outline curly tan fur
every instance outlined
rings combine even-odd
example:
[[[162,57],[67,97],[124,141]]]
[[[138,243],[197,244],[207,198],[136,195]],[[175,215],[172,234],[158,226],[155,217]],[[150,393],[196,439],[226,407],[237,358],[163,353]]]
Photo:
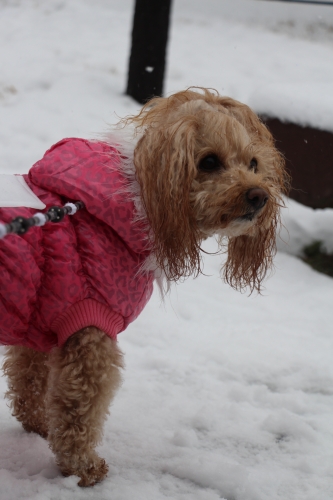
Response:
[[[8,400],[12,413],[27,432],[35,432],[45,438],[47,437],[48,429],[45,413],[45,398],[47,387],[48,368],[46,364],[47,356],[43,353],[37,352],[31,349],[24,347],[11,346],[6,348],[5,359],[3,366],[4,373],[8,379],[8,390],[5,395]]]
[[[49,438],[50,447],[57,457],[57,463],[64,475],[76,474],[81,478],[79,486],[90,486],[103,479],[107,473],[108,468],[104,460],[98,457],[94,449],[101,439],[103,424],[107,416],[110,403],[120,383],[120,374],[119,369],[123,366],[122,355],[116,343],[95,327],[89,327],[71,336],[62,349],[54,349],[51,354],[49,362],[50,372],[47,400],[47,413],[49,428]]]

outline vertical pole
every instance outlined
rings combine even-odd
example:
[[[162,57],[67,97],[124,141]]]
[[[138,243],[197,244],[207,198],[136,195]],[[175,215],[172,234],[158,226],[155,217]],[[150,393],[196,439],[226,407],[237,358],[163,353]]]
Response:
[[[132,45],[129,66],[128,81],[126,93],[140,103],[144,103],[154,96],[161,96],[163,93],[163,83],[165,70],[166,52],[171,5],[171,0],[136,0],[132,34]]]

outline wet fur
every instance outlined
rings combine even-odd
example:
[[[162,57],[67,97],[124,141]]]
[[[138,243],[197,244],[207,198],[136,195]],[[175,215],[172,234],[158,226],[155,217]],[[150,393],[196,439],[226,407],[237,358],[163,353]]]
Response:
[[[75,475],[80,477],[79,486],[91,486],[100,481],[107,475],[108,467],[104,460],[97,455],[94,448],[101,442],[103,425],[112,399],[121,381],[120,370],[123,366],[123,357],[118,345],[101,331],[94,327],[88,327],[72,335],[62,349],[56,348],[49,354],[38,353],[29,348],[13,346],[7,348],[3,368],[8,380],[8,389],[6,396],[10,403],[12,413],[27,432],[35,432],[48,440],[51,449],[55,454],[57,464],[64,476]]]
[[[255,114],[245,105],[206,89],[194,89],[178,93],[167,98],[156,98],[149,102],[138,115],[124,120],[123,125],[134,125],[139,139],[134,150],[134,161],[136,180],[139,185],[144,216],[150,227],[150,241],[154,266],[162,271],[169,282],[201,273],[200,247],[204,238],[216,234],[228,257],[222,271],[225,280],[236,289],[260,290],[262,281],[272,264],[282,193],[286,192],[288,185],[283,158],[275,147],[271,134]],[[8,398],[13,414],[28,432],[35,432],[48,439],[50,447],[63,474],[80,476],[79,486],[90,486],[106,477],[108,466],[96,453],[95,448],[102,438],[102,431],[110,403],[120,383],[120,371],[123,366],[122,354],[116,342],[107,337],[103,332],[92,326],[72,335],[61,349],[57,348],[47,355],[22,347],[7,347],[3,373],[8,377]],[[264,189],[268,196],[267,204],[247,220],[242,217],[250,212],[245,193],[254,188]],[[215,155],[221,163],[221,170],[211,173],[200,171],[199,163],[206,155]],[[252,157],[258,160],[258,172],[248,168]]]
[[[166,99],[157,98],[149,102],[137,116],[129,120],[140,129],[144,128],[144,133],[135,150],[134,159],[144,207],[152,231],[153,249],[159,267],[163,269],[168,279],[172,281],[201,272],[201,262],[200,249],[203,239],[214,234],[227,237],[228,259],[222,272],[227,282],[237,289],[249,287],[260,291],[260,285],[267,271],[271,266],[275,248],[275,235],[279,220],[279,208],[281,204],[281,194],[288,189],[288,178],[284,168],[284,159],[275,147],[273,137],[265,126],[248,106],[203,88],[201,92],[189,90],[178,93]],[[269,201],[254,223],[236,227],[235,220],[247,211],[245,194],[251,187],[261,187],[269,193]],[[220,173],[209,174],[198,172],[198,164],[203,157],[210,154],[218,156],[224,166]],[[254,156],[258,161],[258,173],[254,173],[247,167]]]

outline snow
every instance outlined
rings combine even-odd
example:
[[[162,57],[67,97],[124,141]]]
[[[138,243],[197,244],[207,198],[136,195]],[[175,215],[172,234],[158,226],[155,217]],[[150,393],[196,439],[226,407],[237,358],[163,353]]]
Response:
[[[211,1],[203,4],[201,0],[176,0],[174,6],[176,14],[173,25],[173,36],[170,46],[169,83],[166,90],[176,90],[182,82],[184,86],[196,85],[209,86],[248,104],[259,113],[289,121],[326,130],[333,131],[333,66],[332,62],[333,46],[333,8],[329,6],[315,5],[305,5],[258,0]]]
[[[282,229],[280,233],[280,237],[277,241],[279,250],[298,256],[302,254],[302,250],[305,246],[309,245],[315,241],[321,241],[323,244],[323,249],[329,253],[333,253],[333,210],[328,208],[324,209],[312,209],[302,205],[291,199],[286,199],[286,207],[282,211]]]
[[[288,199],[283,215],[284,228],[275,263],[275,272],[267,281],[263,296],[236,293],[219,279],[221,256],[205,255],[205,276],[174,286],[163,303],[157,291],[141,316],[118,338],[126,360],[123,386],[113,404],[99,452],[111,466],[107,480],[91,489],[79,489],[76,477],[62,478],[45,440],[26,433],[9,413],[5,400],[0,399],[0,499],[64,499],[161,500],[169,498],[180,500],[330,500],[333,496],[333,450],[332,279],[314,271],[297,258],[303,245],[320,238],[331,252],[333,241],[333,210],[312,210]],[[137,112],[140,106],[124,95],[134,2],[125,0],[0,0],[0,109],[1,173],[25,173],[53,143],[65,136],[97,137],[121,116]],[[333,130],[332,95],[333,7],[247,0],[174,0],[166,86],[167,93],[195,85],[207,85],[251,105],[258,111]],[[206,250],[213,252],[216,247],[213,240],[208,240]],[[0,379],[2,394],[6,389],[5,379]]]

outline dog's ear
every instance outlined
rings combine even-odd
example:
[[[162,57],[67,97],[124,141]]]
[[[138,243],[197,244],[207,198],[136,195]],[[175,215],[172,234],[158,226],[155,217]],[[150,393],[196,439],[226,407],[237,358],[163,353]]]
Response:
[[[276,252],[276,232],[280,225],[280,208],[283,204],[282,194],[287,194],[290,186],[290,178],[285,169],[285,161],[282,155],[276,148],[273,136],[255,113],[246,105],[226,97],[217,97],[219,104],[231,115],[246,128],[254,144],[260,147],[264,146],[263,153],[273,167],[266,176],[265,181],[270,183],[270,199],[264,214],[266,221],[270,221],[268,227],[259,219],[250,234],[229,238],[228,247],[228,257],[223,269],[224,278],[232,287],[239,290],[249,287],[251,292],[256,289],[260,292],[262,281],[267,273],[273,266],[273,258]]]
[[[196,166],[194,162],[194,149],[196,122],[188,117],[164,123],[159,121],[146,124],[147,127],[135,150],[134,159],[138,181],[140,185],[142,202],[152,231],[152,240],[153,250],[158,264],[164,271],[169,280],[175,280],[200,272],[200,239],[197,225],[190,202],[190,193],[192,182],[196,175]]]
[[[261,288],[261,284],[267,273],[273,266],[273,258],[276,252],[276,233],[280,223],[280,218],[279,211],[280,205],[278,200],[271,203],[269,209],[272,214],[266,214],[266,218],[268,215],[269,224],[266,228],[258,219],[258,224],[254,227],[251,233],[235,237],[230,237],[228,243],[227,260],[222,269],[222,273],[226,282],[231,286],[237,290],[242,290],[249,287],[251,293],[256,289],[260,294]]]

